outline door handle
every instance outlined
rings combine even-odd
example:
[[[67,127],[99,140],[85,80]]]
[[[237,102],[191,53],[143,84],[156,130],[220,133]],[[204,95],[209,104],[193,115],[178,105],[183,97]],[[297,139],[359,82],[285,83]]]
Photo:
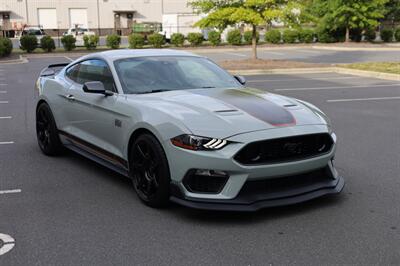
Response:
[[[74,95],[68,94],[69,95],[65,95],[65,98],[71,101],[74,101],[75,99]]]

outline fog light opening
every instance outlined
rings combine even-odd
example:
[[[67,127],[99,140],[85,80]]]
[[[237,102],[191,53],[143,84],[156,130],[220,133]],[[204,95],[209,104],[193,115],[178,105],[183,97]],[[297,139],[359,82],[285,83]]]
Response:
[[[225,171],[206,169],[193,169],[188,171],[183,180],[183,184],[187,190],[193,193],[218,194],[221,192],[229,178],[229,174]]]

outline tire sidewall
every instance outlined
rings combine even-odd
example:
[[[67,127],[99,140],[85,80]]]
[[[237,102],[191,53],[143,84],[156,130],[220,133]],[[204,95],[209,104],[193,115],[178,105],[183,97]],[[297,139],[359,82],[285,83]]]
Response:
[[[47,103],[43,103],[38,106],[36,113],[36,121],[37,121],[40,110],[44,109],[45,111],[48,115],[50,126],[50,143],[47,147],[43,147],[43,146],[40,142],[40,141],[37,135],[37,140],[40,148],[43,152],[44,154],[49,155],[57,155],[61,152],[62,146],[61,142],[59,138],[58,131],[55,121],[54,117],[50,108]],[[37,124],[36,126],[36,133],[38,134]]]
[[[147,133],[141,135],[137,137],[130,148],[130,160],[129,165],[130,169],[133,169],[133,161],[134,155],[133,151],[136,144],[141,141],[145,141],[150,144],[152,148],[157,154],[160,166],[160,170],[159,186],[156,193],[151,197],[146,197],[140,192],[136,186],[133,170],[130,170],[130,176],[132,180],[135,190],[138,196],[143,202],[152,207],[158,208],[167,206],[169,201],[170,191],[170,172],[168,162],[163,148],[157,139],[152,135]]]

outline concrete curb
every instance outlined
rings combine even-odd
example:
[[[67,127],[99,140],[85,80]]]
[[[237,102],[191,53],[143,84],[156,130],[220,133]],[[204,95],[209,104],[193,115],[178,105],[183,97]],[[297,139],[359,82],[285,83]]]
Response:
[[[388,47],[342,47],[321,46],[315,45],[311,46],[303,45],[297,45],[295,46],[281,46],[267,47],[259,46],[257,50],[262,51],[287,50],[310,49],[317,50],[340,51],[373,51],[377,52],[382,51],[400,51],[400,47],[394,47],[396,46]],[[205,53],[228,52],[250,52],[252,47],[238,47],[236,48],[207,48],[201,49],[203,48],[193,49],[179,49],[181,50],[196,53]]]
[[[388,80],[396,81],[400,81],[400,75],[398,74],[383,73],[381,72],[369,71],[353,69],[346,68],[340,67],[335,67],[335,72],[341,74],[346,74],[359,76],[364,77],[374,78]]]
[[[250,76],[253,75],[274,74],[300,74],[317,73],[315,74],[322,73],[326,73],[335,72],[336,67],[322,67],[320,68],[299,68],[277,69],[265,69],[243,70],[228,70],[228,72],[234,75],[246,75]]]
[[[371,51],[375,52],[390,51],[400,51],[400,47],[341,47],[319,46],[313,46],[310,48],[315,49],[323,50],[336,51]]]
[[[29,62],[27,58],[26,58],[21,55],[20,54],[19,59],[14,59],[10,60],[0,61],[0,64],[22,64],[27,63]]]
[[[400,81],[400,75],[379,72],[351,69],[339,67],[323,67],[321,68],[303,68],[281,69],[272,69],[264,70],[266,69],[243,70],[228,70],[231,74],[236,75],[247,75],[249,76],[254,75],[283,74],[311,74],[328,73],[332,73],[345,74],[363,77],[374,78],[388,80],[396,81]]]

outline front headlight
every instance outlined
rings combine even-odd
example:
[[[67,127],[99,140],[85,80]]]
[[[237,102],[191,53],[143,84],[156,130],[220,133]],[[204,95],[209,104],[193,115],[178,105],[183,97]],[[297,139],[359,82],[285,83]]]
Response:
[[[228,141],[220,139],[204,137],[197,136],[185,134],[178,136],[171,139],[171,143],[176,146],[182,148],[192,150],[217,150],[221,149],[227,145]]]

